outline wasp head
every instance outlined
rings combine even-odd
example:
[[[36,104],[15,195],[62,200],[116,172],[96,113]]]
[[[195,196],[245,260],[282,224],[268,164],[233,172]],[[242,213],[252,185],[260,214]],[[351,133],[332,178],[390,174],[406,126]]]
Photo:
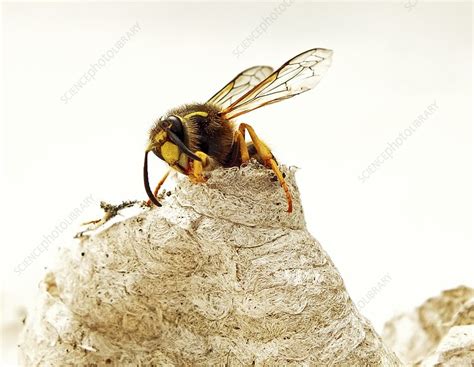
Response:
[[[170,164],[179,157],[179,153],[182,152],[194,160],[202,160],[192,152],[185,144],[185,128],[180,117],[172,115],[165,118],[160,119],[151,130],[150,133],[148,145],[146,149],[146,152],[152,151],[160,158]]]
[[[171,115],[167,117],[160,119],[151,130],[147,147],[145,151],[144,170],[144,181],[146,191],[151,201],[157,206],[161,206],[158,202],[150,189],[148,177],[148,153],[151,151],[161,159],[168,163],[172,167],[174,167],[182,152],[183,153],[192,159],[195,160],[201,161],[201,158],[194,154],[185,144],[185,130],[181,118],[175,115]]]

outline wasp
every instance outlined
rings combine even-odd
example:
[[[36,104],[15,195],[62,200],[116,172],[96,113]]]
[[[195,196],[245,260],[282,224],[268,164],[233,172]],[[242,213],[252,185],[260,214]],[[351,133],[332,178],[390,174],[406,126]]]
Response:
[[[231,167],[240,166],[253,158],[273,171],[285,193],[288,205],[287,212],[292,213],[292,199],[291,194],[274,156],[269,148],[258,136],[251,125],[244,123],[237,124],[234,119],[258,108],[284,100],[310,90],[317,85],[331,63],[332,51],[324,48],[315,48],[306,51],[292,58],[275,71],[270,66],[256,66],[246,69],[235,77],[205,103],[188,104],[171,110],[159,119],[150,130],[148,144],[146,148],[143,171],[145,189],[151,203],[161,206],[156,197],[159,190],[171,171],[174,170],[186,175],[195,183],[205,182],[205,174],[217,167]],[[170,168],[159,182],[153,193],[150,187],[148,176],[148,155],[150,151],[168,164]],[[246,133],[248,133],[251,141],[246,142]]]

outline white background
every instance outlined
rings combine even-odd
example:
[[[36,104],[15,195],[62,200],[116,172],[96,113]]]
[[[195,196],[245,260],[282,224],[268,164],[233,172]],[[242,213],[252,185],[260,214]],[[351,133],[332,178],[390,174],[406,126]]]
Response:
[[[142,160],[148,130],[153,121],[170,108],[183,103],[207,100],[238,72],[256,63],[278,66],[298,53],[315,46],[334,49],[333,65],[315,90],[287,101],[261,109],[237,120],[253,124],[260,136],[269,143],[280,162],[301,167],[297,175],[309,230],[322,244],[338,268],[355,303],[367,298],[367,293],[387,275],[391,278],[361,310],[379,330],[394,313],[413,307],[446,288],[473,284],[472,205],[472,139],[471,128],[472,4],[466,3],[397,2],[387,3],[293,3],[238,57],[232,52],[280,3],[215,3],[161,4],[157,3],[3,4],[3,105],[1,121],[2,235],[2,329],[7,363],[13,363],[21,310],[32,304],[45,267],[53,261],[58,245],[73,246],[72,234],[78,231],[80,222],[101,215],[95,204],[91,206],[36,260],[21,274],[13,271],[56,226],[88,196],[117,203],[127,199],[143,199]],[[364,184],[357,177],[392,141],[435,101],[440,108]],[[141,29],[68,104],[59,99],[137,21]],[[153,181],[164,173],[165,164],[153,158],[151,166]]]

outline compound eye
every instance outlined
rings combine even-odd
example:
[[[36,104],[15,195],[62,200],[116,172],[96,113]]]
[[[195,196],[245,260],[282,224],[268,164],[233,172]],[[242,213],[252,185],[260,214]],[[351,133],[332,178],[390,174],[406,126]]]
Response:
[[[179,137],[181,138],[183,134],[183,128],[181,120],[176,116],[172,115],[168,117],[167,120],[170,124],[169,129]]]

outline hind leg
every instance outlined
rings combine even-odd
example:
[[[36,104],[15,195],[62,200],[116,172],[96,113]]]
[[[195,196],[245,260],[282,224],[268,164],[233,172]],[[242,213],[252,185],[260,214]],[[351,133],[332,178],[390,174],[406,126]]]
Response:
[[[290,213],[292,212],[292,197],[288,187],[284,178],[279,168],[273,155],[267,145],[261,141],[257,135],[252,127],[248,124],[242,123],[239,127],[239,131],[241,132],[243,137],[245,137],[245,130],[248,131],[257,154],[265,166],[272,169],[285,193],[287,199],[288,207],[287,211]]]

